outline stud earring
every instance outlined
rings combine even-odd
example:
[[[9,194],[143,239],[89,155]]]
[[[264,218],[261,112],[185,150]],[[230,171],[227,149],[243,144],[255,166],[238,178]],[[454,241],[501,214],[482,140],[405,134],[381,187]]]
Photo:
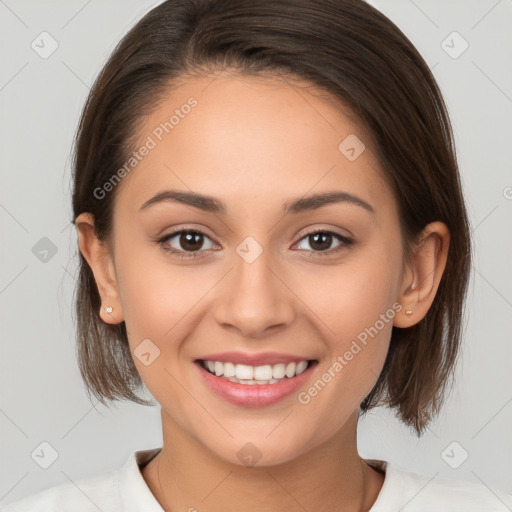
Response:
[[[112,313],[113,309],[113,307],[111,306],[109,306],[105,308],[106,312],[108,313]]]
[[[413,312],[413,310],[409,309],[408,308],[405,312],[405,315],[408,317],[412,316]]]

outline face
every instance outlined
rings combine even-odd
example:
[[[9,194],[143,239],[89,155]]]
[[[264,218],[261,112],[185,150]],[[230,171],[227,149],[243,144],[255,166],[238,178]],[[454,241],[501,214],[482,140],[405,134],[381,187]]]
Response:
[[[272,79],[223,75],[189,79],[174,90],[141,126],[138,148],[146,144],[147,150],[139,151],[140,162],[120,182],[114,210],[113,263],[120,302],[115,311],[117,321],[125,320],[134,362],[148,390],[161,404],[165,419],[223,459],[240,465],[240,448],[251,442],[259,452],[260,465],[286,462],[330,439],[357,412],[360,403],[374,386],[386,356],[404,270],[398,207],[364,131],[331,101],[289,83]],[[205,379],[197,359],[232,351],[232,358],[267,353],[299,361],[314,361],[302,375],[273,384],[236,385],[209,375],[225,392],[219,395]],[[195,203],[169,199],[146,203],[163,191],[200,194],[215,200]],[[308,197],[338,193],[337,200],[310,202]],[[242,385],[248,391],[232,397]],[[280,397],[271,385],[285,389]],[[295,378],[300,385],[289,386]]]

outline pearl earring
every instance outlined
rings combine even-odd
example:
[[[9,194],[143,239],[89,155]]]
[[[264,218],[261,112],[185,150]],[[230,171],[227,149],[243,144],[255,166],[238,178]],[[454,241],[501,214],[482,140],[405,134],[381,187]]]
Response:
[[[113,307],[111,306],[109,306],[105,308],[106,312],[108,313],[112,313],[113,309]]]
[[[405,311],[405,315],[409,317],[412,316],[413,312],[413,310],[408,309]]]

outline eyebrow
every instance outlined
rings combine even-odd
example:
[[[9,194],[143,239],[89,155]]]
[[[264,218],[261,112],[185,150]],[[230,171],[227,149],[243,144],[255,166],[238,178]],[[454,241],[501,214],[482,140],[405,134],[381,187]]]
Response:
[[[346,192],[338,191],[332,191],[330,192],[320,193],[288,201],[283,204],[282,211],[282,215],[293,214],[315,210],[329,204],[344,202],[359,206],[374,214],[374,209],[369,203],[354,195]],[[210,213],[219,214],[225,214],[227,209],[224,203],[213,197],[197,193],[172,190],[165,190],[158,193],[149,199],[140,207],[139,211],[161,202],[176,202],[188,205]]]

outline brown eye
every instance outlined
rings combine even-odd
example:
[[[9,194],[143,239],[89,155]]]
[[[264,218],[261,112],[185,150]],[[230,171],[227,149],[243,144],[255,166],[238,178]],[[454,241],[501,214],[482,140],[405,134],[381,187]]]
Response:
[[[195,232],[182,232],[178,238],[179,244],[185,250],[196,251],[200,249],[203,244],[203,235],[199,233]]]
[[[179,257],[192,257],[201,256],[203,252],[210,248],[214,245],[206,234],[198,230],[179,230],[164,236],[158,242],[164,250],[174,254]],[[205,241],[210,241],[211,246],[204,248]]]
[[[303,247],[301,248],[309,251],[322,253],[331,254],[347,245],[351,245],[353,242],[348,238],[335,232],[318,230],[314,232],[306,234],[301,240],[307,240],[309,247]],[[338,244],[332,248],[332,242],[338,240]]]

